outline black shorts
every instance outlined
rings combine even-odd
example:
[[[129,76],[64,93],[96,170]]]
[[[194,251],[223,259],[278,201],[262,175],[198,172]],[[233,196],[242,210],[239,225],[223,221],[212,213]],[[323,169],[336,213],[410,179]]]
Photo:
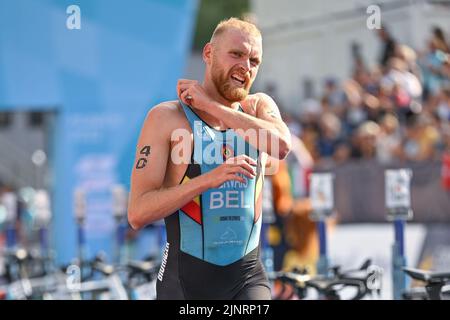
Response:
[[[180,251],[167,253],[159,274],[157,284],[157,299],[161,300],[168,299],[174,300],[185,299],[192,300],[196,299],[207,300],[271,300],[271,295],[270,286],[262,264],[259,258],[259,248],[256,248],[241,259],[227,266],[219,266],[209,263]]]

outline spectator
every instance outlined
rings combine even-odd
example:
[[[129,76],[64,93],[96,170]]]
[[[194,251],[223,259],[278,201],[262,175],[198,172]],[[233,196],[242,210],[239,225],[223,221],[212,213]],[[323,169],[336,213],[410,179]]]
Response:
[[[450,87],[449,87],[440,91],[438,95],[430,103],[430,111],[443,123],[450,121]]]
[[[396,42],[391,35],[386,26],[383,26],[382,28],[378,30],[378,35],[379,37],[382,42],[382,48],[381,55],[379,60],[380,64],[384,67],[387,66],[389,59],[393,57],[395,53],[396,43]]]
[[[408,67],[407,63],[399,58],[394,58],[389,59],[389,68],[387,73],[382,79],[382,84],[388,87],[392,87],[398,85],[400,89],[407,94],[409,99],[419,99],[422,94],[422,88],[421,84],[419,80],[415,75],[408,71]]]
[[[407,124],[405,138],[403,142],[402,159],[408,161],[422,161],[431,160],[435,154],[435,148],[439,142],[440,136],[432,119],[428,114],[420,114],[411,116]]]
[[[367,113],[363,106],[363,90],[359,83],[354,80],[345,81],[344,90],[346,94],[347,102],[347,107],[345,117],[345,121],[346,133],[349,134],[363,122],[367,119]]]
[[[316,123],[318,120],[322,111],[322,107],[320,103],[316,99],[312,98],[308,98],[303,101],[301,108],[301,116],[305,122],[310,123]]]
[[[335,148],[341,137],[341,123],[339,118],[335,114],[331,113],[327,113],[322,116],[319,123],[320,131],[320,136],[318,142],[318,149],[321,157],[332,157],[335,151]]]
[[[304,100],[301,117],[301,137],[316,162],[331,161],[335,164],[343,164],[350,158],[359,158],[376,159],[381,163],[390,163],[397,160],[424,161],[437,158],[444,147],[443,132],[450,124],[450,53],[444,32],[439,28],[434,28],[428,43],[427,51],[423,54],[419,54],[412,48],[395,40],[387,29],[383,28],[377,33],[384,44],[379,64],[368,69],[361,54],[359,46],[353,44],[353,56],[354,64],[351,77],[340,82],[332,76],[325,79],[323,93],[319,103],[314,99]]]
[[[304,124],[302,127],[301,139],[303,142],[306,148],[309,152],[315,161],[316,161],[320,158],[320,154],[318,150],[318,144],[319,134],[318,129],[315,124]]]
[[[348,161],[351,155],[351,148],[350,144],[346,141],[345,140],[341,140],[336,144],[335,149],[335,151],[333,155],[333,160],[336,165],[340,165],[343,164]]]
[[[380,163],[386,164],[391,162],[397,157],[399,153],[399,149],[401,145],[401,139],[399,127],[399,122],[397,118],[392,114],[387,114],[383,116],[380,125],[380,133],[377,139],[377,158]]]
[[[355,148],[353,156],[356,158],[371,159],[377,158],[376,157],[377,146],[376,145],[377,139],[380,133],[380,129],[378,124],[372,121],[366,121],[358,128],[355,134]]]
[[[440,27],[436,26],[434,26],[432,30],[433,36],[435,38],[441,42],[442,46],[442,50],[447,53],[450,53],[450,49],[447,41],[443,31]]]
[[[341,88],[339,88],[338,84],[336,79],[330,77],[325,80],[324,90],[322,100],[322,106],[325,106],[324,110],[325,112],[329,111],[335,113],[339,118],[344,114],[345,95]]]
[[[405,63],[407,67],[407,71],[411,72],[413,74],[419,79],[421,78],[419,67],[417,64],[417,55],[415,51],[410,47],[402,44],[398,44],[396,48],[396,52],[395,56],[401,60]]]
[[[441,88],[441,86],[444,81],[445,73],[444,74],[445,66],[448,60],[448,57],[443,50],[445,50],[444,44],[437,38],[434,37],[428,41],[428,51],[425,55],[420,61],[420,65],[423,75],[424,97],[425,100],[432,96],[436,95]]]

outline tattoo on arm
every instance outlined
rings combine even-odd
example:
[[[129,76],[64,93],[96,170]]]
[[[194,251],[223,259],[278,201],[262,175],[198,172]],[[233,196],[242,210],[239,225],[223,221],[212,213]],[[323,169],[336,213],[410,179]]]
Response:
[[[140,158],[140,160],[139,158],[136,164],[136,169],[141,169],[145,167],[148,161],[146,161],[148,160],[144,158]]]
[[[137,162],[135,168],[137,169],[141,169],[145,167],[148,161],[147,158],[150,154],[151,148],[150,146],[145,146],[141,149],[140,153],[141,155],[145,155],[145,157],[140,157]]]

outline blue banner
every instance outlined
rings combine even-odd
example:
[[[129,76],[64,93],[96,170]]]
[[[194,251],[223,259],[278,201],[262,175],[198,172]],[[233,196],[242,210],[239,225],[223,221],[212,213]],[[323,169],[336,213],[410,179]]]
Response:
[[[56,251],[58,263],[66,263],[76,256],[76,228],[73,206],[73,191],[79,187],[85,189],[87,214],[86,222],[87,254],[92,255],[103,249],[111,256],[114,245],[114,221],[112,215],[111,187],[118,182],[128,187],[138,135],[147,112],[155,103],[176,98],[176,80],[182,76],[190,49],[198,2],[194,0],[114,0],[80,0],[76,1],[56,0],[2,0],[0,4],[0,91],[0,110],[57,110],[50,157],[52,197],[53,201],[52,244]]]

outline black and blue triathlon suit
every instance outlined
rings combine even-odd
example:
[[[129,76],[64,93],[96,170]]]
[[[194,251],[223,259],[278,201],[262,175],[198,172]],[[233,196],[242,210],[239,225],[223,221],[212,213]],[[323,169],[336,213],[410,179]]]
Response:
[[[191,108],[181,103],[193,133],[194,147],[190,162],[181,183],[185,183],[198,176],[214,169],[229,157],[245,154],[257,161],[256,177],[252,179],[243,176],[246,182],[228,181],[217,188],[207,190],[173,214],[165,218],[167,241],[163,256],[163,261],[158,275],[157,288],[157,299],[271,299],[270,287],[260,257],[259,245],[262,215],[262,194],[264,174],[260,153],[231,129],[221,131],[214,129],[199,118]]]

